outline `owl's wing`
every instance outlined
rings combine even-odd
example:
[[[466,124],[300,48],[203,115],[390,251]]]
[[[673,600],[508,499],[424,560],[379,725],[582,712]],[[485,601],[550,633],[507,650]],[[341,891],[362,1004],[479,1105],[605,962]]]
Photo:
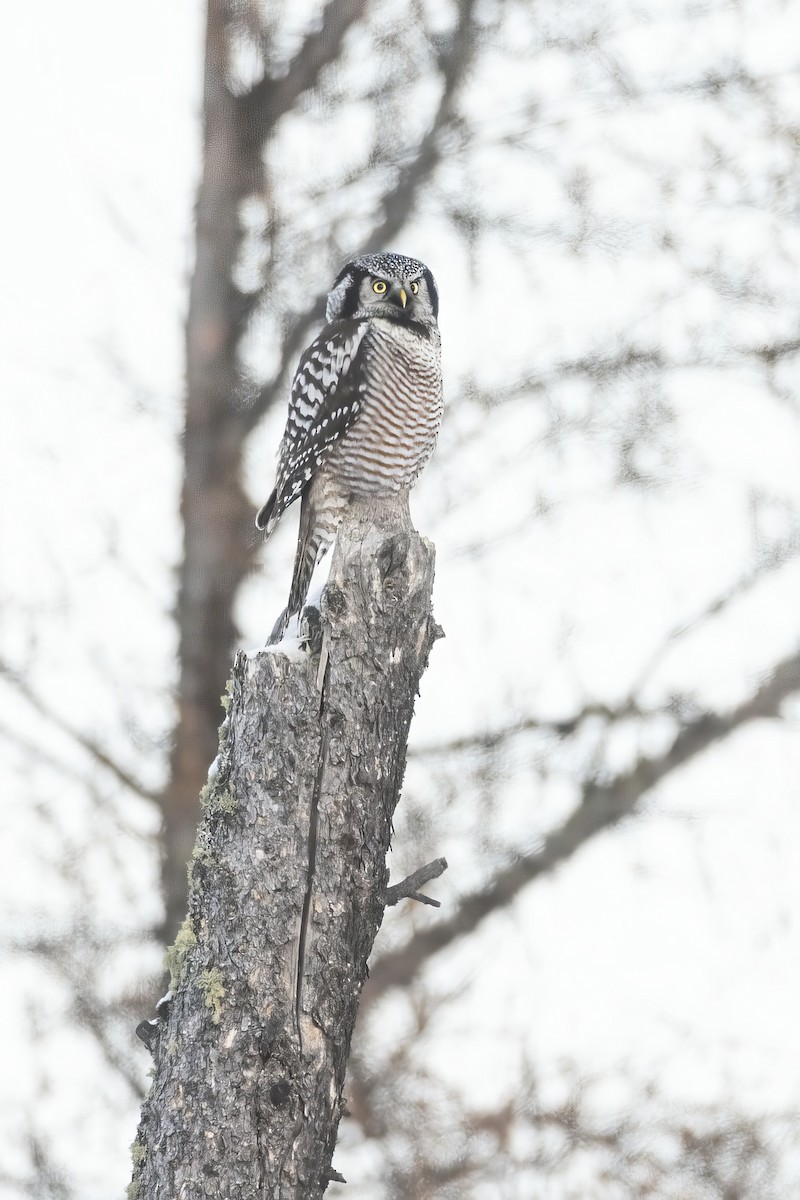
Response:
[[[361,365],[361,349],[368,321],[341,320],[328,325],[303,354],[292,384],[287,422],[280,448],[276,487],[256,517],[256,526],[270,534],[281,515],[303,491],[334,445],[355,421],[362,408],[365,383]]]

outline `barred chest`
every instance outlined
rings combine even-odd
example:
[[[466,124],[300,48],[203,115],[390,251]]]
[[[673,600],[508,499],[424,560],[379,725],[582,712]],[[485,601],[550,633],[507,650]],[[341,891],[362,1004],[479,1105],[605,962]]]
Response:
[[[377,494],[410,489],[433,452],[443,413],[440,337],[435,329],[430,337],[409,327],[385,320],[375,320],[364,340],[362,414],[339,444],[332,449],[326,465],[329,471],[352,492]]]

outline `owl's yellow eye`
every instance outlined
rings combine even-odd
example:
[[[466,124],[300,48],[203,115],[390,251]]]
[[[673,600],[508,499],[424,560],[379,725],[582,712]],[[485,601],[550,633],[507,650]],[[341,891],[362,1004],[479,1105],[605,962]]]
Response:
[[[416,295],[419,291],[419,283],[415,281],[410,284],[410,288],[412,293]]]
[[[377,294],[381,295],[387,292],[387,283],[382,280],[376,280],[373,284],[373,291]]]

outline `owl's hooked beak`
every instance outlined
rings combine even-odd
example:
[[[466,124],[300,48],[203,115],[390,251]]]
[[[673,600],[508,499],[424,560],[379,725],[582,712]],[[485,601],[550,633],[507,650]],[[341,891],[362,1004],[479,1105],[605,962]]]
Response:
[[[408,295],[404,286],[401,284],[393,283],[389,299],[394,303],[398,303],[405,309],[408,302]]]

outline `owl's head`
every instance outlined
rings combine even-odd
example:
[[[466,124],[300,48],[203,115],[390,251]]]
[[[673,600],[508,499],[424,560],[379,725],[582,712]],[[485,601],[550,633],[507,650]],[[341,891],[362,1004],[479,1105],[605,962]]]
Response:
[[[431,272],[421,261],[401,255],[388,252],[377,254],[365,254],[354,259],[341,270],[328,297],[326,316],[328,322],[342,318],[383,316],[393,320],[431,327],[436,325],[438,313],[438,291]]]

